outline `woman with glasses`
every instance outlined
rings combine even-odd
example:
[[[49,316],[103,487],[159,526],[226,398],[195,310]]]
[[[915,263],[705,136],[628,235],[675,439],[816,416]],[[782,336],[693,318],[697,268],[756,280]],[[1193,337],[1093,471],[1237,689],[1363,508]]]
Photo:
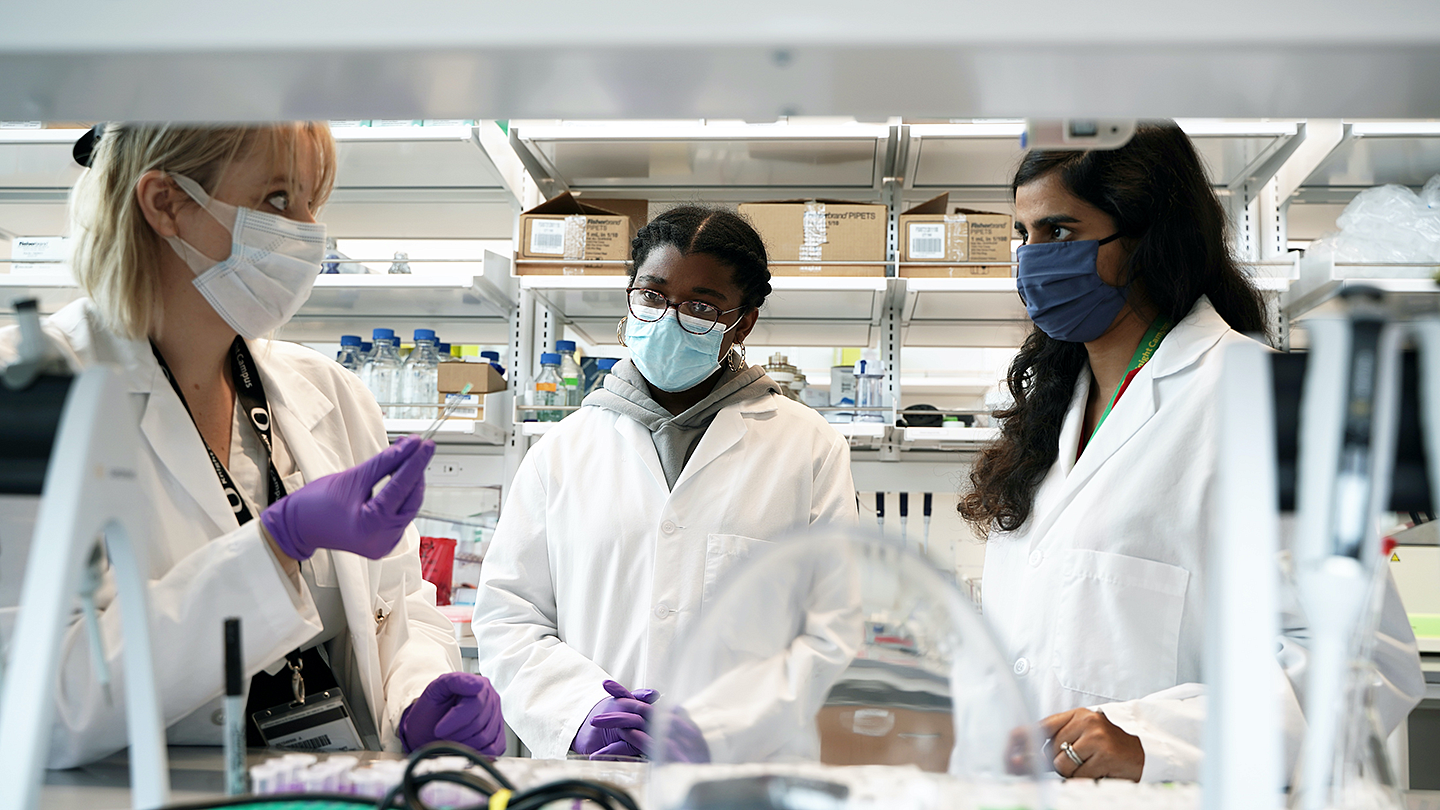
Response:
[[[617,364],[603,387],[531,449],[517,472],[484,564],[474,620],[482,670],[496,685],[512,727],[536,757],[644,755],[649,702],[666,689],[669,649],[695,625],[730,568],[788,534],[809,527],[855,526],[857,515],[847,444],[819,414],[784,397],[762,368],[746,364],[744,347],[771,287],[764,243],[749,223],[731,212],[683,205],[657,217],[633,239],[627,314],[616,330],[632,357]],[[802,640],[790,664],[801,669],[822,666],[841,652],[830,639]]]

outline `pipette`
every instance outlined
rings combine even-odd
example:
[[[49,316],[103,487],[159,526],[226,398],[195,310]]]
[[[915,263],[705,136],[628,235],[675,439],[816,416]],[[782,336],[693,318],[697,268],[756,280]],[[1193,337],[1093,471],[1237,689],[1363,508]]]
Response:
[[[467,382],[459,393],[446,398],[450,400],[437,418],[420,437],[424,441],[432,438],[439,428],[452,414],[461,403],[463,399],[472,389],[473,385]]]
[[[900,531],[902,547],[908,547],[908,492],[899,492],[899,501]]]
[[[932,493],[926,492],[923,496],[923,549],[928,556],[929,543],[928,539],[929,535],[932,511]]]

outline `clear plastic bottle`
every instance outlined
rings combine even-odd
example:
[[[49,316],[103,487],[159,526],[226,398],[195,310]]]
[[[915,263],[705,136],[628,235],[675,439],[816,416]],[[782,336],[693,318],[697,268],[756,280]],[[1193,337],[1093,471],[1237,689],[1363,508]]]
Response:
[[[389,274],[411,274],[411,269],[408,263],[408,254],[403,251],[397,251],[394,255],[394,259],[388,271]]]
[[[586,392],[587,395],[594,391],[603,389],[605,378],[611,374],[614,366],[618,362],[618,358],[598,358],[596,362],[598,371],[594,380]]]
[[[579,406],[582,395],[581,381],[583,376],[579,363],[575,359],[576,345],[574,341],[560,340],[556,342],[556,352],[560,357],[560,375],[562,380],[564,396],[562,404],[573,407]]]
[[[439,402],[437,382],[439,358],[433,329],[416,329],[413,334],[415,347],[404,361],[400,375],[401,401],[413,407],[401,409],[400,418],[422,419],[435,417],[439,412],[436,407]]]
[[[877,410],[858,410],[864,408],[879,408],[884,406],[884,367],[882,362],[874,358],[871,350],[866,350],[865,356],[854,365],[855,383],[855,403],[857,410],[854,420],[858,422],[887,422],[885,412]]]
[[[381,406],[382,413],[390,417],[397,417],[401,409],[398,404],[401,400],[400,375],[402,364],[393,330],[389,329],[375,329],[373,333],[374,351],[373,356],[366,364],[365,381]]]
[[[352,335],[341,335],[340,340],[340,349],[337,355],[337,362],[348,370],[358,374],[363,366],[364,362],[361,348],[362,342],[360,336]]]
[[[560,375],[561,358],[559,354],[546,352],[541,355],[542,368],[534,383],[532,405],[541,407],[563,405],[564,401],[563,381]],[[537,420],[543,422],[557,422],[564,416],[564,412],[556,410],[538,410],[533,412]]]

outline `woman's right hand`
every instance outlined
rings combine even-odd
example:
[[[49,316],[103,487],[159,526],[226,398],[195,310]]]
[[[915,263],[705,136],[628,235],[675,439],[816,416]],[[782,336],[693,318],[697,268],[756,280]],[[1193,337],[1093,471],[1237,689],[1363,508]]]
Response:
[[[424,494],[424,471],[435,451],[435,442],[408,436],[360,465],[318,479],[270,505],[261,515],[261,523],[282,552],[296,560],[305,560],[322,548],[352,552],[371,559],[380,559],[392,550],[420,509]],[[376,484],[387,475],[392,477],[377,495],[371,496]]]

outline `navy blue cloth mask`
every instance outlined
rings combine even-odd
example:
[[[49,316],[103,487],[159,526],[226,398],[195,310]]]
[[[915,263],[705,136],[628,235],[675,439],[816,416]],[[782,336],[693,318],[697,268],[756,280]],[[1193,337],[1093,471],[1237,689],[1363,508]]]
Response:
[[[1052,339],[1069,342],[1087,342],[1099,338],[1114,320],[1127,300],[1127,289],[1109,286],[1098,276],[1097,261],[1099,247],[1120,237],[1118,233],[1104,239],[1054,242],[1020,246],[1017,251],[1017,285],[1031,320]]]

